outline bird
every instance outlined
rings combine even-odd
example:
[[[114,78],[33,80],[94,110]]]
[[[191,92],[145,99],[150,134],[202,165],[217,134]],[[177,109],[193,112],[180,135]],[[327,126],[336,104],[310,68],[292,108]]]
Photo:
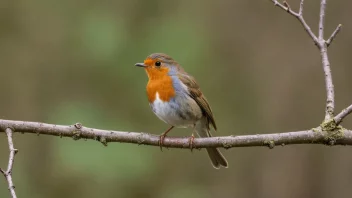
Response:
[[[187,73],[181,66],[181,65],[168,55],[163,53],[153,53],[146,58],[143,63],[136,63],[135,66],[144,68],[149,79],[146,88],[147,95],[150,106],[155,115],[161,120],[170,125],[170,128],[160,135],[159,144],[162,148],[163,142],[166,136],[174,127],[181,128],[192,128],[195,133],[200,137],[211,137],[210,125],[216,132],[217,128],[211,108],[207,100],[201,91],[199,86],[194,77]],[[209,157],[214,168],[218,169],[222,167],[228,168],[228,163],[226,159],[217,148],[206,148]],[[190,141],[190,146],[192,150],[192,147],[194,136],[193,132]]]

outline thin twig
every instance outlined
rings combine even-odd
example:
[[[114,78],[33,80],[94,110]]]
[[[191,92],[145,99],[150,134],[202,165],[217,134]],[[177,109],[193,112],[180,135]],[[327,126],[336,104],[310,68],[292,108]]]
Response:
[[[296,17],[298,17],[298,13],[295,12],[291,9],[289,9],[289,6],[284,6],[289,4],[285,1],[284,0],[284,5],[280,3],[276,0],[272,0],[272,1],[274,4],[274,5],[279,7],[292,15]]]
[[[335,121],[335,122],[337,125],[341,123],[344,118],[352,112],[352,105],[349,106],[341,111],[337,116],[336,115],[334,119]]]
[[[275,145],[309,144],[347,145],[352,145],[352,131],[343,129],[339,129],[338,135],[331,133],[325,129],[319,127],[311,130],[292,132],[254,135],[232,136],[228,136],[204,138],[194,138],[193,148],[197,148],[222,147],[224,148],[241,147],[267,146],[271,147]],[[105,145],[109,142],[114,142],[129,143],[141,145],[159,146],[159,136],[141,132],[128,132],[104,130],[85,127],[78,123],[70,126],[49,124],[34,122],[17,121],[7,120],[0,120],[0,131],[1,131],[8,127],[13,128],[16,132],[27,133],[41,134],[64,137],[71,137],[75,140],[81,139],[90,139],[99,141]],[[171,137],[167,136],[162,144],[166,147],[175,148],[189,148],[189,137]]]
[[[320,45],[320,49],[322,60],[323,69],[325,77],[325,84],[327,96],[326,103],[325,116],[325,120],[327,120],[331,119],[334,115],[334,109],[335,105],[334,98],[334,86],[333,84],[331,71],[330,64],[328,57],[327,51],[327,47],[324,40],[324,44],[318,44]]]
[[[285,3],[285,5],[280,4],[277,0],[271,0],[274,4],[274,5],[279,7],[292,15],[298,19],[304,28],[305,30],[308,34],[313,40],[316,45],[318,45],[318,39],[312,31],[308,24],[306,22],[304,18],[303,17],[303,5],[304,1],[302,0],[301,1],[300,5],[300,9],[299,13],[294,12],[289,6],[285,6],[286,5],[290,5],[285,1]]]
[[[324,40],[324,30],[325,14],[326,4],[326,0],[321,0],[320,10],[320,14],[319,25],[318,37],[320,41]]]
[[[298,14],[303,17],[303,8],[304,0],[301,0],[300,3],[299,13]]]
[[[283,1],[284,6],[287,8],[287,12],[290,12],[291,9],[287,1]]]
[[[334,98],[334,87],[332,79],[332,75],[329,61],[327,51],[327,46],[326,42],[323,37],[324,37],[324,22],[325,18],[326,0],[321,0],[320,10],[319,29],[319,44],[318,46],[320,50],[322,59],[322,63],[325,76],[325,83],[327,96],[326,103],[325,116],[325,120],[329,120],[329,119],[333,118],[334,114],[335,103]]]
[[[297,18],[301,23],[306,31],[310,36],[313,40],[316,45],[319,49],[321,54],[323,68],[325,76],[325,84],[327,96],[326,102],[325,117],[325,122],[333,118],[334,114],[335,103],[334,98],[334,86],[333,84],[331,70],[327,52],[327,47],[332,41],[338,32],[340,28],[340,26],[336,29],[331,38],[328,42],[324,40],[324,22],[325,18],[326,0],[321,0],[320,9],[319,29],[318,34],[318,39],[303,18],[303,8],[304,0],[300,0],[300,8],[298,14],[290,9],[289,5],[285,0],[284,5],[280,4],[277,0],[272,0],[275,5],[286,11]]]
[[[15,191],[15,187],[12,178],[12,172],[15,155],[18,151],[18,150],[14,148],[12,137],[12,134],[13,132],[11,128],[6,128],[5,131],[7,135],[8,139],[9,150],[10,150],[9,158],[7,170],[0,169],[0,171],[5,177],[8,183],[8,188],[10,192],[12,198],[17,198]]]
[[[326,41],[326,45],[329,47],[332,42],[339,32],[341,30],[342,24],[339,24],[328,40]]]

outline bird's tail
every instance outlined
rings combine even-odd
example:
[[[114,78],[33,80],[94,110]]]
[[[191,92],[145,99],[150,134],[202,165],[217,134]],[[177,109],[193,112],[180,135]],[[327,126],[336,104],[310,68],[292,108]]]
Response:
[[[206,148],[207,151],[211,161],[214,168],[219,169],[221,165],[222,166],[226,168],[228,167],[228,163],[226,159],[219,150],[220,149],[214,148]],[[209,125],[207,120],[205,119],[207,118],[203,118],[200,122],[196,124],[195,129],[199,137],[210,137],[212,136],[209,130]]]

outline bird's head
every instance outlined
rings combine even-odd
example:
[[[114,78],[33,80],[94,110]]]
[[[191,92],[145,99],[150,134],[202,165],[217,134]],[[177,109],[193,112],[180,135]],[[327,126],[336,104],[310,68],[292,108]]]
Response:
[[[171,75],[175,75],[179,72],[183,70],[175,60],[174,60],[169,56],[165,54],[161,53],[155,53],[150,55],[145,59],[143,63],[139,63],[135,64],[135,66],[144,67],[146,71],[149,78],[149,79],[153,79],[162,77],[166,75],[173,76]]]

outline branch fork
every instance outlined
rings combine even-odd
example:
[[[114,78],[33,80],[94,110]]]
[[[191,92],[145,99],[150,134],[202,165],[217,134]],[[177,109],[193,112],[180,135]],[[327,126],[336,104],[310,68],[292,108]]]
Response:
[[[298,19],[308,34],[314,42],[320,51],[322,60],[322,64],[325,77],[325,84],[327,96],[326,101],[325,116],[324,120],[326,121],[332,119],[334,116],[335,103],[334,98],[334,88],[331,71],[330,64],[327,53],[327,49],[335,38],[339,32],[342,26],[343,25],[339,24],[328,40],[324,40],[324,26],[325,16],[326,4],[326,0],[321,0],[320,9],[319,27],[318,32],[318,36],[315,35],[303,17],[303,10],[304,0],[300,0],[300,7],[298,13],[293,11],[290,7],[287,1],[284,1],[283,4],[280,3],[276,0],[271,0],[274,4],[274,5],[279,7]]]

